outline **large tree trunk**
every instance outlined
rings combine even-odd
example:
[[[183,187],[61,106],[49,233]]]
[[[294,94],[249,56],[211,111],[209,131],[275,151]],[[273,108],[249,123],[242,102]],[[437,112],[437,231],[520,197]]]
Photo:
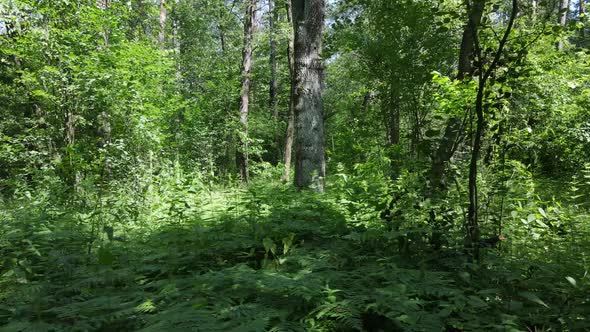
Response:
[[[292,5],[291,0],[286,0],[287,19],[290,29],[287,52],[290,77],[291,83],[289,103],[288,117],[284,155],[284,159],[285,169],[282,178],[283,182],[288,182],[290,179],[292,156],[292,147],[294,139],[295,122],[294,91],[295,86],[294,73],[294,51],[293,20]]]
[[[159,43],[161,48],[164,48],[165,40],[165,32],[167,17],[166,0],[160,0],[159,17],[159,22],[160,28],[158,40]]]
[[[467,24],[464,26],[464,30],[460,49],[457,79],[462,80],[467,75],[473,74],[473,65],[474,39],[479,27],[485,6],[485,0],[472,0],[470,6],[469,15]]]
[[[255,24],[255,10],[256,0],[248,0],[246,8],[246,12],[244,26],[244,41],[242,55],[242,63],[241,74],[242,82],[240,96],[239,116],[240,128],[238,135],[239,145],[236,157],[237,166],[240,172],[240,175],[243,182],[248,182],[249,178],[248,165],[248,126],[249,102],[251,83],[252,53],[252,43]]]
[[[322,37],[325,15],[325,0],[293,0],[293,17],[295,37],[294,48],[295,57],[294,70],[295,87],[294,96],[294,101],[296,120],[296,151],[295,174],[295,185],[300,189],[312,186],[319,192],[324,192],[325,164],[325,148],[322,92],[323,68],[321,56],[322,44]]]

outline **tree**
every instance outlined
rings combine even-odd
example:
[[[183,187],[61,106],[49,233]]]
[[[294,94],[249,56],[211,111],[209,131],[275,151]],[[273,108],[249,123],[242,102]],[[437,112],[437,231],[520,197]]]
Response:
[[[276,36],[276,29],[275,25],[277,22],[278,16],[278,12],[275,7],[274,0],[268,0],[269,14],[269,37],[270,51],[269,60],[271,68],[271,77],[269,85],[269,89],[270,93],[269,98],[269,107],[274,120],[277,122],[278,120],[278,102],[277,97],[278,91],[277,72],[276,49],[277,45]],[[278,139],[277,142],[278,145]]]
[[[162,48],[164,47],[165,39],[165,32],[167,17],[166,0],[160,0],[159,9],[159,21],[160,29],[159,33],[158,40],[159,43]]]
[[[325,15],[325,0],[293,0],[294,44],[294,105],[296,121],[296,142],[295,185],[300,189],[313,185],[317,191],[324,192],[325,162],[324,117],[322,94],[323,68],[321,55],[322,47],[322,37]]]
[[[287,22],[289,26],[289,31],[287,52],[289,75],[291,82],[290,86],[289,99],[288,115],[284,153],[284,161],[285,169],[282,177],[282,181],[287,182],[289,181],[291,171],[292,153],[292,148],[294,139],[295,121],[294,94],[295,81],[294,80],[294,48],[293,23],[292,0],[286,0]]]
[[[470,20],[470,26],[473,30],[474,44],[478,62],[478,85],[475,109],[477,119],[475,135],[472,147],[469,171],[469,190],[468,229],[469,241],[468,245],[473,251],[473,257],[479,261],[480,235],[478,213],[479,202],[477,181],[478,165],[482,143],[482,138],[485,124],[484,113],[484,100],[486,93],[486,85],[491,76],[498,65],[503,52],[513,27],[518,11],[518,0],[512,0],[512,9],[507,27],[503,36],[500,41],[494,57],[489,67],[485,68],[482,57],[482,51],[476,31],[476,22]]]
[[[239,146],[237,151],[236,160],[240,175],[243,182],[248,182],[249,178],[248,163],[248,123],[251,81],[252,55],[252,48],[253,36],[255,28],[255,14],[256,0],[248,0],[246,4],[246,13],[244,19],[244,32],[242,56],[240,101],[239,110],[239,118],[240,128],[238,132],[239,142]]]
[[[559,0],[559,2],[558,24],[563,27],[566,27],[569,9],[570,0]],[[562,39],[559,39],[556,45],[557,50],[562,50],[564,46],[564,43]]]
[[[468,7],[468,21],[463,30],[463,35],[459,55],[459,61],[457,79],[462,80],[467,74],[471,74],[473,69],[472,65],[475,40],[479,28],[486,2],[485,0],[475,0],[471,1],[467,1]]]

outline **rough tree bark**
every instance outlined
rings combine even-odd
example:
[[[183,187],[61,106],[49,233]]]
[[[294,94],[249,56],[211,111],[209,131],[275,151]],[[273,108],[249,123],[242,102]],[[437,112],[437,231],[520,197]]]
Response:
[[[322,38],[325,16],[325,0],[293,0],[294,44],[294,81],[295,85],[294,102],[296,121],[296,145],[295,184],[300,190],[312,186],[316,191],[324,192],[325,164],[325,151],[322,91],[323,69],[321,56],[322,44]]]
[[[236,162],[243,182],[248,182],[249,178],[248,165],[248,128],[249,102],[251,83],[252,53],[252,43],[255,26],[255,12],[256,0],[248,0],[246,6],[246,11],[244,20],[244,32],[242,56],[241,77],[242,82],[241,86],[239,112],[239,119],[240,127],[238,135],[239,146],[236,155]]]
[[[485,6],[486,0],[474,0],[469,2],[468,15],[468,23],[465,25],[460,49],[457,79],[462,80],[465,76],[473,73],[473,65],[474,39],[477,33],[477,30],[481,22],[481,20]],[[471,29],[469,22],[473,22],[475,29]]]
[[[292,157],[292,149],[294,138],[295,123],[294,90],[295,85],[294,76],[294,47],[293,24],[292,5],[291,0],[286,0],[287,19],[290,29],[287,52],[290,77],[291,82],[290,87],[290,95],[287,127],[285,143],[284,161],[285,167],[282,179],[285,182],[289,182],[290,178]]]

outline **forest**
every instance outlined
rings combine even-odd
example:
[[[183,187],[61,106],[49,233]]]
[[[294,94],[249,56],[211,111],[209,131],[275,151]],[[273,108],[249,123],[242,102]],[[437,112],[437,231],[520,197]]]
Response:
[[[368,332],[409,331],[590,331],[590,34],[585,0],[0,0],[0,332],[51,331],[227,331],[244,332],[317,331]]]

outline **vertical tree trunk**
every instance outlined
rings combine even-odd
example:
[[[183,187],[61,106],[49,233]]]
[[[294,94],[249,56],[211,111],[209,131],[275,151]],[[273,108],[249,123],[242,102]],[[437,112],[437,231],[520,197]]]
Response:
[[[166,0],[160,0],[159,15],[159,22],[160,28],[158,40],[159,43],[161,48],[164,48],[165,38],[165,32],[167,17]]]
[[[564,27],[566,26],[569,9],[569,0],[560,0],[559,5],[558,24]],[[557,50],[562,50],[564,46],[564,42],[560,39],[557,43],[556,46]]]
[[[464,30],[460,49],[457,79],[462,80],[465,76],[473,73],[473,64],[472,66],[474,47],[474,42],[475,34],[477,34],[477,29],[480,24],[485,6],[485,0],[473,0],[471,3],[468,14],[468,23],[464,26]],[[473,30],[470,26],[471,21],[475,27]]]
[[[288,118],[284,154],[284,159],[285,169],[282,178],[283,182],[288,182],[290,178],[292,155],[292,147],[294,139],[295,122],[294,91],[295,84],[294,75],[294,36],[292,5],[291,0],[286,0],[287,19],[290,29],[288,43],[287,53],[290,77],[291,82],[290,87]]]
[[[446,186],[445,181],[445,166],[451,159],[455,151],[456,146],[461,136],[461,130],[462,124],[460,118],[452,117],[448,119],[443,136],[433,157],[430,172],[430,186],[426,193],[426,198],[432,198],[439,192],[443,192]],[[464,27],[458,61],[459,64],[458,69],[457,79],[462,80],[465,76],[473,74],[473,63],[475,45],[474,43],[477,32],[477,27],[480,23],[485,5],[485,0],[474,0],[468,9],[468,21]],[[472,22],[476,28],[472,28]]]
[[[269,85],[269,106],[272,116],[275,128],[275,141],[277,152],[277,160],[280,160],[281,154],[279,127],[278,129],[279,121],[279,116],[277,95],[278,93],[277,71],[276,50],[277,44],[275,34],[276,36],[275,25],[278,20],[277,12],[274,4],[274,0],[268,0],[269,14],[269,32],[270,54],[269,59],[271,70],[271,77]]]
[[[579,18],[581,23],[585,24],[586,20],[585,13],[585,0],[579,0],[578,7],[579,5]],[[585,26],[580,29],[580,36],[582,40],[582,42],[584,42],[585,36]]]
[[[104,159],[102,170],[102,182],[106,184],[111,177],[112,169],[111,165],[109,161],[110,159],[108,155],[108,146],[111,142],[111,128],[110,117],[106,111],[102,111],[97,117],[97,121],[99,126],[99,137],[100,135],[99,147],[102,148],[105,154]],[[98,49],[104,48],[106,51],[109,47],[109,41],[110,31],[106,29],[104,31],[104,45]],[[104,10],[108,9],[110,6],[109,0],[101,0],[100,8]]]
[[[400,143],[400,108],[398,95],[396,91],[393,91],[393,87],[390,95],[386,104],[386,108],[387,108],[385,113],[387,118],[388,136],[388,142],[390,146],[396,145]]]
[[[480,257],[479,245],[480,233],[479,228],[478,209],[479,205],[478,198],[478,191],[477,182],[478,166],[477,166],[481,150],[481,143],[485,124],[484,115],[484,105],[483,105],[487,81],[496,67],[500,58],[513,26],[518,12],[518,0],[512,0],[512,10],[508,25],[496,51],[494,59],[488,69],[484,71],[483,63],[479,63],[479,78],[475,109],[477,117],[476,131],[472,148],[469,172],[469,195],[468,222],[468,248],[472,250],[473,257],[478,261]],[[477,40],[477,34],[474,34],[478,56],[481,59],[481,49],[479,49],[479,44]],[[473,28],[475,26],[472,21]]]
[[[269,0],[269,17],[270,51],[271,79],[269,88],[270,92],[269,104],[274,121],[278,120],[277,93],[278,88],[277,83],[277,72],[276,51],[276,47],[277,43],[275,39],[275,23],[277,20],[276,10],[275,10],[273,0]]]
[[[294,66],[294,78],[295,84],[294,101],[296,120],[296,145],[295,184],[300,190],[312,186],[319,192],[324,192],[325,164],[325,147],[322,92],[323,70],[321,55],[322,45],[322,37],[325,15],[325,0],[293,0],[294,44],[295,61]]]
[[[252,44],[255,21],[255,10],[256,0],[248,0],[246,7],[246,12],[244,24],[244,32],[242,57],[241,78],[242,80],[240,96],[239,117],[240,129],[238,133],[238,137],[239,145],[236,157],[237,166],[240,172],[240,175],[243,182],[248,182],[249,178],[248,165],[248,128],[249,102],[251,83],[252,53]]]
[[[108,0],[98,0],[97,5],[100,9],[105,10],[109,8],[110,6],[110,1]],[[109,42],[110,32],[108,29],[104,29],[106,30],[103,30],[103,35],[104,47],[107,48],[109,47]]]
[[[455,117],[450,117],[447,122],[444,134],[434,155],[432,161],[430,173],[430,184],[425,194],[426,198],[433,199],[446,191],[445,171],[446,165],[451,159],[461,138],[462,123],[460,119]],[[459,54],[457,80],[463,80],[465,76],[474,74],[473,63],[478,27],[481,22],[486,2],[486,0],[474,0],[465,2],[468,4],[468,20],[464,27]],[[436,251],[442,247],[442,237],[444,230],[443,226],[436,222],[436,211],[433,209],[429,212],[430,216],[430,223],[433,228],[430,241],[432,246]]]

